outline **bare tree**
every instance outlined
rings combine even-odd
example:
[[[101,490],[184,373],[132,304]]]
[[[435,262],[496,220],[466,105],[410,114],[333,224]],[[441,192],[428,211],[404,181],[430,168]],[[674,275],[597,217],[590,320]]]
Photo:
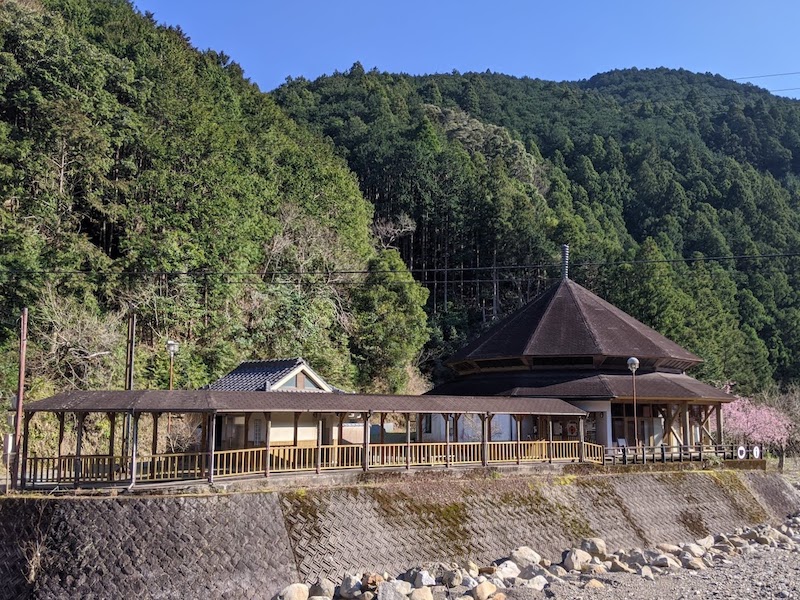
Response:
[[[414,220],[410,216],[405,213],[401,213],[396,219],[379,218],[373,224],[372,228],[374,234],[379,241],[383,249],[396,248],[393,244],[398,240],[415,232],[417,226]]]

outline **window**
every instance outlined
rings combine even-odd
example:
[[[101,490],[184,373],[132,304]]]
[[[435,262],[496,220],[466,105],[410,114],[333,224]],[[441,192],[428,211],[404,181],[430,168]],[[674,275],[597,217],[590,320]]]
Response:
[[[317,390],[322,389],[314,383],[310,378],[306,376],[305,378],[304,387],[306,389]]]
[[[256,447],[262,444],[264,440],[263,435],[263,422],[259,419],[255,419],[253,425],[253,442]]]
[[[281,389],[296,389],[297,387],[297,375],[296,375],[286,381],[281,387]]]
[[[422,432],[428,434],[432,433],[432,414],[426,414],[422,416],[421,426],[422,424]]]

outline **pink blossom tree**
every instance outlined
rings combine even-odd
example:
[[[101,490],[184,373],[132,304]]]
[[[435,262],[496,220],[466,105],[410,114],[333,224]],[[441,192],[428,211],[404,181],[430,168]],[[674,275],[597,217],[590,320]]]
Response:
[[[723,406],[723,415],[726,437],[742,442],[766,445],[777,451],[782,469],[785,448],[791,437],[793,426],[791,419],[784,413],[778,409],[770,406],[755,404],[750,398],[738,397],[735,401]]]

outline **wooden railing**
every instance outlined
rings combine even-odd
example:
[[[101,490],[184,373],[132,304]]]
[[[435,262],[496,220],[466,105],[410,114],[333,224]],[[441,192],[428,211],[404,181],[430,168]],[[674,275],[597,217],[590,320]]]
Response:
[[[325,470],[363,468],[363,446],[359,445],[325,445],[320,447],[320,468]]]
[[[86,455],[79,459],[74,456],[48,457],[29,457],[26,466],[26,480],[32,483],[71,483],[75,481],[77,472],[79,481],[86,482],[110,482],[127,479],[129,469],[125,459],[119,456],[95,455]]]
[[[270,448],[270,469],[274,472],[307,471],[316,469],[316,447],[294,446],[280,446]]]
[[[703,460],[711,456],[735,458],[736,448],[732,446],[641,446],[637,448],[608,448],[589,442],[536,440],[532,441],[490,442],[486,444],[486,457],[483,442],[455,442],[373,444],[369,445],[368,468],[393,468],[457,465],[500,464],[516,463],[580,461],[592,463],[632,464],[646,462],[674,462]],[[276,446],[269,449],[259,448],[218,451],[214,453],[213,477],[231,477],[266,473],[305,472],[317,470],[360,469],[364,467],[364,447],[358,444],[351,444],[314,446]],[[130,480],[130,457],[93,455],[91,456],[29,457],[26,463],[26,484],[110,483]],[[137,481],[147,482],[193,480],[208,477],[208,454],[195,452],[156,455],[137,459]]]

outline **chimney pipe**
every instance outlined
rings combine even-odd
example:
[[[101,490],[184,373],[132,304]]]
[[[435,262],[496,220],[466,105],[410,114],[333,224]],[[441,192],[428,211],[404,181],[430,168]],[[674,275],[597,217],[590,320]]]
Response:
[[[562,279],[569,279],[569,247],[567,244],[563,244],[561,248],[562,248],[562,260],[561,271]]]

